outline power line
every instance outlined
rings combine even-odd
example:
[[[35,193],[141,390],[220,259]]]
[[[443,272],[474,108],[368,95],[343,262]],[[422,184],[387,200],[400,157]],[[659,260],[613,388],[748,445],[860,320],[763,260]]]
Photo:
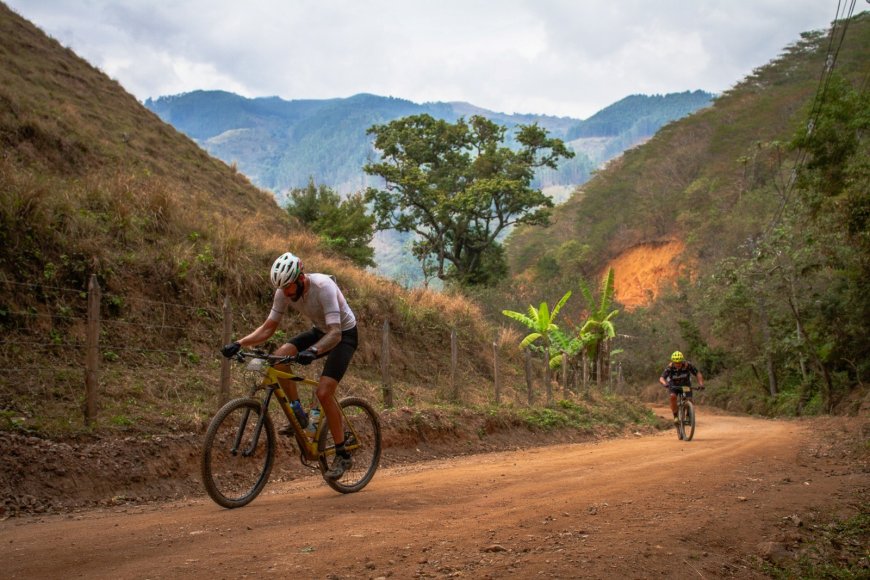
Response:
[[[855,8],[856,0],[852,0],[848,5],[848,14],[840,15],[841,5],[845,13],[846,6],[839,0],[834,21],[830,31],[828,46],[824,65],[813,101],[807,126],[807,136],[811,135],[817,123],[822,110],[829,83],[833,75],[834,68]],[[786,207],[790,201],[799,171],[805,162],[807,153],[802,147],[799,152],[785,189],[782,203],[761,236],[762,239],[766,237],[780,221]],[[839,40],[835,50],[834,45],[839,23],[842,23]]]

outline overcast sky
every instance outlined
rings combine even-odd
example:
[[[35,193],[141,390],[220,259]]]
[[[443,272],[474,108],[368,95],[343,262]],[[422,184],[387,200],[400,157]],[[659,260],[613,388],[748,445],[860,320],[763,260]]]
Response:
[[[14,10],[116,80],[140,100],[201,89],[221,89],[247,96],[277,96],[287,99],[347,97],[363,92],[415,101],[463,101],[504,113],[532,113],[585,118],[629,94],[659,94],[699,89],[716,92],[728,89],[757,67],[768,63],[805,31],[828,28],[837,15],[838,2],[829,0],[166,0],[3,0]],[[855,12],[866,9],[868,0],[860,0]]]

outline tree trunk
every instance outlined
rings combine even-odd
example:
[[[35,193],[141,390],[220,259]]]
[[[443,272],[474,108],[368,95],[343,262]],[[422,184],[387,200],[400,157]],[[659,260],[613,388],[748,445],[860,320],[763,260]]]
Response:
[[[799,364],[801,372],[803,384],[807,384],[809,379],[806,367],[806,358],[804,354],[806,339],[804,335],[800,319],[800,313],[797,307],[796,293],[794,285],[794,280],[793,277],[790,281],[790,285],[791,295],[789,301],[790,306],[796,321],[796,331],[798,340],[801,347],[799,358]]]
[[[765,363],[768,379],[769,392],[772,397],[778,395],[778,383],[775,370],[775,366],[771,349],[771,334],[766,304],[763,297],[758,293],[756,293],[756,299],[761,325],[762,334],[764,343],[763,345],[765,358]]]
[[[806,341],[805,344],[810,357],[820,373],[823,379],[823,385],[822,393],[823,407],[826,412],[830,412],[832,405],[832,397],[833,389],[830,375],[826,367],[819,357],[814,346],[810,344],[803,330],[801,320],[795,304],[790,296],[788,301],[797,325],[799,336],[803,336]]]

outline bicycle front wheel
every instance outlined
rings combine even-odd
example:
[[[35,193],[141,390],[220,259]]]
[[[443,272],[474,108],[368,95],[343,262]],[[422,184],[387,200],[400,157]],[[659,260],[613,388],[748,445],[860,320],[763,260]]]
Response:
[[[227,508],[237,508],[248,504],[261,492],[268,480],[274,461],[276,442],[275,430],[271,419],[267,413],[261,416],[261,403],[255,399],[240,398],[230,401],[221,408],[212,420],[206,434],[201,461],[201,471],[203,483],[210,497],[218,504]]]
[[[680,426],[682,430],[683,440],[688,441],[692,440],[695,430],[695,414],[693,402],[687,400],[683,406],[680,415]]]
[[[348,397],[339,402],[347,422],[344,426],[345,444],[352,457],[352,466],[337,480],[324,478],[328,485],[340,493],[352,493],[363,489],[373,477],[378,467],[381,451],[381,431],[378,415],[366,400],[355,397]],[[334,439],[328,425],[324,425],[319,438],[319,464],[322,474],[329,469],[329,463],[335,455],[334,450]]]

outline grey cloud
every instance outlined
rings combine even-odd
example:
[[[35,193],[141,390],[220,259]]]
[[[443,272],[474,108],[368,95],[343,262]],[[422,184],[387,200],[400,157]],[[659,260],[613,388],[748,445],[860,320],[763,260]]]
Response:
[[[835,16],[836,6],[814,0],[679,0],[600,2],[568,0],[442,0],[438,2],[315,0],[175,0],[9,0],[8,5],[115,78],[139,98],[206,88],[222,88],[250,96],[275,95],[287,98],[327,98],[369,92],[420,101],[461,100],[504,112],[533,112],[584,117],[629,94],[697,89],[723,90],[778,55],[786,45],[797,40],[801,31],[826,27]]]

